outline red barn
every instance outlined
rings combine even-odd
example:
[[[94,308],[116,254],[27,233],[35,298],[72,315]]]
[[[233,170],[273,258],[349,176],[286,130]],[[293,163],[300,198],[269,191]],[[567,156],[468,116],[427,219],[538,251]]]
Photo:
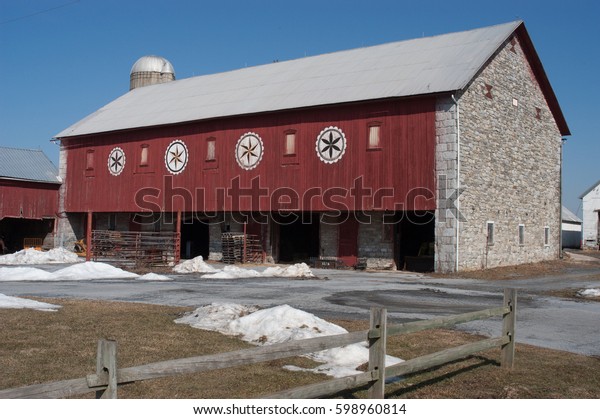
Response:
[[[485,266],[520,262],[533,254],[513,254],[500,240],[509,217],[497,209],[514,205],[509,199],[492,199],[490,186],[474,170],[494,171],[494,163],[515,176],[544,176],[552,189],[535,194],[535,201],[525,204],[534,214],[544,210],[544,229],[535,232],[550,237],[532,257],[543,260],[557,256],[553,235],[560,234],[557,161],[561,135],[568,135],[568,128],[522,21],[470,31],[381,45],[175,81],[173,66],[162,57],[142,57],[131,70],[131,91],[55,136],[61,141],[61,176],[65,178],[59,239],[65,243],[82,237],[87,229],[181,231],[182,257],[201,255],[218,261],[223,256],[221,238],[223,232],[244,230],[256,236],[267,259],[282,262],[334,259],[375,268],[435,269],[448,272]],[[499,143],[503,130],[512,136],[508,122],[523,119],[514,136],[536,142],[544,151],[532,157],[552,167],[507,168],[512,150]],[[479,148],[479,135],[499,148],[493,162]],[[495,246],[490,253],[488,219],[496,227]],[[488,128],[482,121],[492,110],[496,116]],[[483,208],[472,204],[483,198],[491,204]],[[515,104],[520,102],[524,111],[515,115]],[[529,174],[529,170],[552,171]],[[498,182],[498,193],[506,187]]]
[[[24,248],[24,239],[35,239],[30,244],[40,243],[50,248],[54,246],[53,235],[56,215],[58,211],[58,201],[60,182],[57,169],[42,151],[0,147],[0,234],[9,250],[14,251]]]

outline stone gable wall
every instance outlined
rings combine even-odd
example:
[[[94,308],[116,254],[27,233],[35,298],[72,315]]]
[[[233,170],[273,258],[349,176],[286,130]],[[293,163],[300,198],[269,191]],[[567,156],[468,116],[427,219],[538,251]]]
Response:
[[[505,44],[467,88],[459,100],[460,114],[460,187],[465,190],[460,196],[460,212],[467,219],[459,224],[459,270],[467,270],[519,264],[558,258],[560,250],[560,183],[561,135],[517,38]],[[487,222],[494,222],[494,243],[487,245]],[[519,225],[524,225],[524,244],[519,244]],[[544,242],[546,226],[549,228],[549,240],[546,246]]]

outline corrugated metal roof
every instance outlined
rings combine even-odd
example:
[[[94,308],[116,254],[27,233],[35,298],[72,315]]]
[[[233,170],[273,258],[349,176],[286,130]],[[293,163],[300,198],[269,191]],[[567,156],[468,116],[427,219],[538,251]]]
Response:
[[[564,206],[562,206],[562,221],[564,222],[577,223],[581,224],[582,220],[574,214],[574,213]]]
[[[0,147],[0,178],[5,178],[31,181],[49,183],[61,183],[58,177],[58,170],[45,154],[40,150],[20,149],[4,147]]]
[[[331,104],[455,91],[464,88],[491,56],[522,22],[516,21],[499,25],[468,31],[391,43],[258,66],[217,74],[196,77],[134,89],[56,135],[58,138],[230,116]]]

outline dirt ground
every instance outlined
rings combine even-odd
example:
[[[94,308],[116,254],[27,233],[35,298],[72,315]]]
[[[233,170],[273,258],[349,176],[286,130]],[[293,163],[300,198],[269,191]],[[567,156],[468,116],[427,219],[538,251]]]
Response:
[[[119,345],[118,361],[120,368],[164,360],[232,351],[252,346],[234,338],[172,322],[190,308],[131,303],[36,298],[41,301],[62,305],[61,309],[55,312],[9,309],[0,310],[0,371],[0,389],[80,377],[94,372],[96,343],[99,338],[116,339]],[[387,398],[600,398],[600,358],[517,344],[515,367],[511,370],[500,368],[500,350],[496,349],[470,356],[463,360],[409,375],[386,387]],[[329,379],[323,375],[283,370],[282,366],[288,363],[310,368],[312,361],[297,357],[238,368],[233,368],[134,383],[119,388],[119,398],[244,398],[263,397],[274,392]],[[441,329],[389,338],[387,348],[390,355],[408,359],[478,340],[480,336],[449,330]],[[350,331],[367,329],[367,321],[331,320]],[[367,392],[359,389],[336,397],[363,398]],[[94,397],[92,392],[84,397]]]

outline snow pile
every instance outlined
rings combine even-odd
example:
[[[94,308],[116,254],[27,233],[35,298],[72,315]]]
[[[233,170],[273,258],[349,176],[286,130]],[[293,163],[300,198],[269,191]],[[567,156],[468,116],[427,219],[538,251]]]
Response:
[[[176,320],[177,323],[184,323],[200,329],[216,331],[229,335],[239,336],[244,340],[259,345],[266,345],[310,338],[348,333],[344,328],[325,321],[309,313],[293,308],[288,305],[282,305],[267,309],[259,310],[254,306],[245,306],[231,303],[225,304],[214,303],[208,306],[200,307],[191,314]],[[335,377],[341,377],[358,374],[357,367],[368,361],[368,351],[366,342],[322,351],[306,355],[309,358],[323,364],[311,369],[304,369],[294,366],[286,366],[291,370],[302,370],[325,374]],[[403,360],[387,356],[386,365],[392,365]]]
[[[216,271],[215,273],[204,275],[203,278],[216,279],[228,279],[243,278],[258,277],[263,276],[256,270],[240,268],[236,266],[228,265],[223,268],[223,270]]]
[[[586,297],[590,298],[595,297],[600,297],[600,288],[593,288],[589,289],[584,289],[580,290],[577,294],[582,297]]]
[[[174,267],[173,266],[173,271],[180,273],[214,273],[218,271],[203,261],[202,255],[192,259],[181,262]]]
[[[32,248],[29,248],[16,252],[17,253],[0,256],[0,264],[13,265],[43,264],[50,263],[74,263],[78,262],[78,255],[63,248],[56,248],[46,252],[36,250]]]
[[[141,276],[136,279],[143,280],[164,281],[169,281],[173,279],[167,276],[154,273],[151,272]]]
[[[5,294],[0,294],[0,308],[8,308],[17,309],[26,308],[44,311],[55,311],[61,307],[61,306],[40,302],[32,300],[9,296],[3,295]]]
[[[216,331],[226,334],[232,334],[229,328],[229,324],[233,321],[239,318],[255,312],[259,310],[259,306],[249,306],[233,303],[214,303],[197,308],[194,312],[175,320],[175,323],[187,324],[193,327],[205,330]]]
[[[103,279],[116,278],[138,278],[137,274],[129,272],[105,263],[91,261],[64,268],[53,273],[54,277],[58,279],[77,280],[83,280],[103,278]]]
[[[298,263],[285,268],[279,267],[269,267],[263,272],[263,276],[278,277],[314,277],[314,275],[309,267],[306,263]]]
[[[86,262],[70,266],[51,273],[40,269],[27,267],[0,268],[0,281],[49,281],[72,280],[108,279],[121,278],[138,278],[137,274],[122,270],[106,263],[94,262]]]
[[[303,277],[314,277],[314,275],[306,263],[299,263],[285,268],[276,266],[267,268],[262,272],[252,269],[240,268],[236,266],[229,265],[224,267],[223,270],[215,270],[211,274],[202,276],[203,278],[214,279],[230,279],[243,278],[266,277],[294,277],[298,278]]]
[[[48,280],[53,280],[53,274],[37,268],[27,267],[0,267],[0,281],[25,281]]]

